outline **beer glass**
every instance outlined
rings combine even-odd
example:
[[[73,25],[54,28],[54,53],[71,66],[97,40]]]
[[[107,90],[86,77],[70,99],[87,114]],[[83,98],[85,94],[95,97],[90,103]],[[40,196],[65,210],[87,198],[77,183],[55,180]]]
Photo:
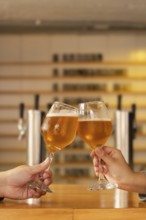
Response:
[[[41,129],[41,133],[43,137],[46,147],[47,151],[49,152],[48,156],[50,161],[50,166],[53,159],[54,155],[56,151],[61,150],[67,146],[72,143],[76,135],[76,133],[78,122],[78,109],[72,106],[59,102],[54,102],[49,111],[46,115],[42,124]],[[35,181],[34,188],[36,185],[36,188],[40,188],[47,192],[52,192],[52,190],[44,185],[44,184],[39,181],[36,183]],[[49,166],[48,170],[51,167]]]
[[[78,132],[78,136],[84,141],[93,149],[97,148],[95,147],[100,147],[104,145],[109,137],[112,133],[112,122],[109,116],[108,110],[104,102],[102,101],[94,101],[92,102],[80,103],[79,106],[79,113]],[[117,186],[113,184],[108,182],[108,181],[102,173],[102,162],[100,158],[98,162],[99,164],[99,171],[98,180],[96,183],[89,187],[89,191],[90,190],[111,189],[116,187]]]

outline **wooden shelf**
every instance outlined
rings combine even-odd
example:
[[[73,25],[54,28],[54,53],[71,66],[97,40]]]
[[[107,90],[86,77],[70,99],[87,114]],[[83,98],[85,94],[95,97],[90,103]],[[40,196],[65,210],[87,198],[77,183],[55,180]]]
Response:
[[[142,132],[137,132],[136,134],[137,138],[139,136],[143,137],[146,137],[146,133]]]
[[[24,65],[28,66],[43,65],[51,66],[70,65],[89,65],[106,66],[125,66],[129,65],[129,66],[133,65],[132,66],[142,65],[146,65],[146,62],[130,61],[100,61],[102,62],[92,61],[77,62],[71,61],[73,62],[60,62],[44,61],[1,61],[0,64],[0,66],[19,66]]]
[[[135,80],[137,81],[146,80],[146,77],[142,76],[144,77],[136,77],[120,76],[107,75],[103,76],[101,75],[93,76],[95,75],[91,76],[93,75],[85,76],[56,76],[58,77],[50,76],[17,76],[13,75],[15,76],[0,76],[0,80],[20,80],[18,81],[23,80],[61,80],[65,81],[70,80],[82,80],[86,81],[87,80],[88,82],[89,78],[91,80],[96,80],[94,79],[101,80],[106,80],[104,79],[111,80],[120,80],[118,79],[126,80],[130,80],[128,81]]]
[[[17,105],[10,105],[4,104],[6,105],[0,105],[0,109],[3,110],[7,109],[12,110],[16,110],[20,107]],[[146,105],[144,102],[143,104],[137,105],[138,110],[139,109],[144,109],[144,110],[146,109]],[[123,103],[122,108],[124,110],[131,109],[131,104],[127,105],[124,105]],[[111,109],[116,110],[117,106],[112,104],[109,104],[109,109],[111,110],[113,110]],[[25,105],[25,109],[28,110],[28,109],[32,109],[35,107],[32,105]],[[44,110],[45,108],[47,111],[47,105],[41,105],[40,108],[40,110]],[[146,123],[146,119],[139,119],[138,122],[142,123],[140,122]]]
[[[4,119],[0,119],[0,124],[4,124],[2,123],[9,124],[17,124],[18,122],[18,120],[16,119],[6,119],[2,118]]]
[[[25,91],[19,90],[21,91],[12,91],[14,90],[10,91],[11,90],[7,91],[0,91],[0,95],[34,95],[38,94],[47,95],[54,95],[59,93],[61,92],[56,92],[48,91],[44,90],[46,91],[28,91],[30,90]]]
[[[0,66],[34,66],[38,65],[36,66],[41,65],[39,66],[44,65],[50,65],[50,66],[54,64],[56,65],[56,63],[48,61],[1,61],[0,64]]]
[[[65,165],[60,164],[56,165],[58,164],[54,165],[56,164],[52,164],[52,169],[54,169],[58,167],[58,168],[63,169],[64,169],[64,166],[66,166],[66,168],[87,168],[85,167],[89,168],[93,168],[93,167],[92,163],[83,163],[82,165],[78,163],[74,164],[72,164],[66,163],[66,165],[64,164]],[[10,166],[14,167],[25,164],[27,163],[24,161],[16,162],[12,162],[8,161],[2,162],[0,160],[0,166]],[[146,161],[142,160],[135,160],[134,163],[134,165],[141,165],[146,166]]]
[[[123,102],[122,107],[123,111],[125,109],[129,109],[130,108],[131,110],[131,103],[128,104],[124,104]],[[138,108],[142,108],[146,109],[146,103],[142,103],[140,104],[136,104]],[[112,108],[116,110],[117,108],[117,104],[112,104],[108,103],[110,110]],[[120,93],[119,92],[119,94],[120,94]]]
[[[146,160],[134,160],[134,164],[137,165],[146,165]]]
[[[135,123],[146,123],[146,119],[139,119],[135,121],[137,122]],[[146,108],[145,106],[144,111]]]
[[[10,118],[10,119],[5,118],[1,118],[3,119],[0,119],[0,124],[17,124],[18,123],[18,119],[16,118],[17,119],[12,118],[14,119]],[[139,124],[146,123],[146,119],[139,119],[141,120],[137,119],[136,122],[136,124]],[[143,136],[146,135],[146,134],[140,132],[136,134],[141,135]],[[18,107],[13,108],[17,110]]]
[[[37,91],[39,90],[33,91],[26,90],[24,91],[12,91],[14,90],[10,91],[10,90],[8,91],[0,91],[0,95],[33,95],[37,94],[44,95],[50,95],[54,96],[59,95],[70,95],[75,94],[79,95],[80,94],[84,95],[89,94],[95,94],[95,92],[98,96],[98,94],[109,95],[127,94],[128,95],[146,95],[146,91],[105,91],[103,90],[104,91],[99,90],[101,91],[95,90],[90,91],[88,90],[82,90],[74,91],[76,90],[63,91],[59,91],[59,90],[55,92],[53,91],[45,91],[47,90],[41,91]]]
[[[89,168],[93,167],[92,161],[88,162],[79,162],[75,161],[77,162],[72,163],[74,162],[70,163],[72,162],[60,163],[55,163],[55,161],[52,165],[52,168],[64,168],[62,169],[66,168],[66,169],[70,168],[68,169],[73,168]],[[136,165],[142,165],[140,164],[146,165],[146,159],[145,161],[143,160],[135,160],[134,163]]]
[[[87,180],[85,181],[90,180],[96,180],[96,176],[93,177],[88,175],[89,176],[83,176],[79,175],[81,176],[63,176],[59,177],[63,180],[72,181],[77,181],[77,178],[79,178],[79,180]]]
[[[6,166],[17,167],[17,166],[26,164],[26,162],[25,161],[15,162],[6,162],[8,161],[2,162],[0,160],[0,168],[2,166]]]
[[[43,76],[0,76],[0,80],[49,80],[53,79],[56,80],[56,78],[62,78],[60,77]]]
[[[65,169],[72,168],[89,168],[93,166],[93,164],[90,160],[90,162],[79,162],[75,161],[77,162],[59,163],[60,162],[56,163],[54,163],[56,162],[52,163],[52,167],[55,168],[67,168]]]
[[[17,134],[4,133],[0,133],[0,138],[16,138],[17,140],[18,136]]]
[[[0,109],[3,110],[18,110],[19,112],[19,105],[9,105],[5,104],[7,105],[0,105]],[[34,109],[34,106],[32,105],[25,105],[25,110]],[[46,109],[47,111],[47,105],[42,105],[38,108],[41,110],[42,110]],[[14,119],[15,121],[17,120],[15,119]]]
[[[6,147],[8,148],[4,147],[0,147],[0,151],[1,153],[3,152],[7,153],[8,151],[8,153],[11,152],[24,152],[25,153],[26,152],[26,148],[22,147],[17,148],[19,147],[16,148],[16,147],[11,148],[13,147]]]
[[[70,147],[68,147],[63,150],[63,154],[75,154],[86,153],[84,154],[89,153],[91,152],[91,149],[89,148],[80,148],[80,146],[78,146],[78,147],[73,149]],[[58,152],[60,152],[59,150]]]
[[[5,104],[7,105],[0,105],[0,108],[1,110],[12,109],[10,110],[14,109],[18,109],[19,106],[17,105],[9,105]]]
[[[134,146],[134,151],[137,152],[145,152],[146,151],[146,147],[144,146],[145,147],[136,146],[138,147]]]

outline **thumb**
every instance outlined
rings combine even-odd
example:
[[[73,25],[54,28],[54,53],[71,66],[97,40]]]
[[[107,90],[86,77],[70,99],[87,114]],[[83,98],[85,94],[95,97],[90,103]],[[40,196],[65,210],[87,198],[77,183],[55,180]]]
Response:
[[[45,161],[42,162],[42,163],[32,166],[32,173],[35,174],[39,173],[46,170],[49,166],[50,165],[50,161],[49,158],[46,158]]]
[[[100,148],[96,148],[95,150],[95,154],[100,158],[108,165],[112,162],[112,158],[106,151],[106,149],[105,151],[103,147]]]

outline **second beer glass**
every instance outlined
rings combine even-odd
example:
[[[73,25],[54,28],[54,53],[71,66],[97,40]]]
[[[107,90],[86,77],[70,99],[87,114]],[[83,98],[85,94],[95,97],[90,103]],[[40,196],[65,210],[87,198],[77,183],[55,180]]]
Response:
[[[112,122],[110,118],[109,117],[108,110],[106,107],[105,103],[102,101],[95,101],[91,102],[81,103],[79,106],[79,114],[78,133],[79,137],[83,140],[93,149],[97,148],[95,147],[100,147],[104,145],[109,137],[112,133]],[[108,181],[104,176],[102,173],[102,162],[99,158],[98,164],[99,162],[99,176],[98,180],[94,185],[89,188],[90,190],[111,189],[116,187],[116,185],[108,182]]]

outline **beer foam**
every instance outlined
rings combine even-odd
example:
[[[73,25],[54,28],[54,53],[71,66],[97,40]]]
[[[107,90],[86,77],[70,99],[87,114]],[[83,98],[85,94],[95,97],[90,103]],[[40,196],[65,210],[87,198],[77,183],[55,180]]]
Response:
[[[113,121],[111,119],[107,118],[92,118],[94,119],[90,118],[92,119],[88,118],[90,119],[79,119],[79,121]]]
[[[63,112],[59,112],[61,113],[47,113],[46,117],[61,117],[59,116],[64,117],[68,117],[66,116],[73,117],[78,117],[78,114],[77,113],[73,113],[65,112],[67,113]]]

